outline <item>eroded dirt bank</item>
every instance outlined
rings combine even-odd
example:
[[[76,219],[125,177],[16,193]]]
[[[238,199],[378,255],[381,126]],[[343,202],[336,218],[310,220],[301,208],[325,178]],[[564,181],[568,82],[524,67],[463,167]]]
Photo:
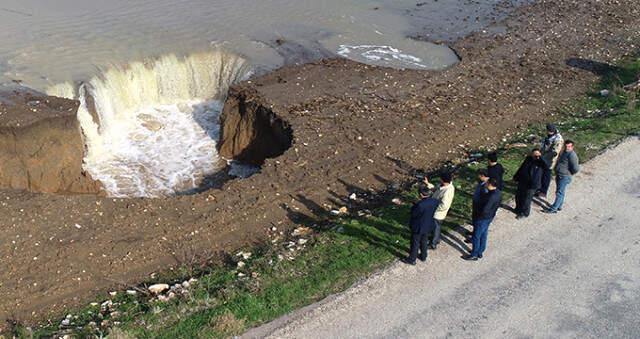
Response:
[[[0,93],[0,188],[22,189],[36,192],[59,193],[98,193],[101,187],[87,174],[82,171],[82,161],[84,150],[79,124],[76,115],[78,103],[70,100],[51,97],[29,90],[16,88],[16,90],[8,90]]]
[[[0,226],[4,235],[0,240],[0,318],[14,317],[29,322],[47,317],[69,306],[88,302],[91,296],[123,283],[134,283],[147,279],[151,273],[187,262],[197,254],[202,256],[224,249],[231,249],[263,238],[269,227],[302,220],[306,216],[324,215],[330,207],[341,206],[348,193],[382,189],[408,179],[408,173],[414,168],[426,168],[460,156],[468,149],[494,144],[508,133],[528,123],[547,120],[557,107],[581,93],[597,80],[598,62],[612,63],[626,53],[637,51],[640,40],[640,4],[635,0],[554,1],[542,1],[519,10],[502,24],[507,32],[497,36],[479,33],[459,41],[454,46],[463,59],[459,65],[442,73],[382,69],[342,60],[329,60],[300,66],[288,67],[235,87],[236,93],[253,93],[253,100],[268,108],[292,128],[294,139],[292,147],[278,158],[266,160],[262,173],[246,180],[229,182],[222,189],[168,200],[126,200],[84,196],[58,196],[5,191],[0,192]]]

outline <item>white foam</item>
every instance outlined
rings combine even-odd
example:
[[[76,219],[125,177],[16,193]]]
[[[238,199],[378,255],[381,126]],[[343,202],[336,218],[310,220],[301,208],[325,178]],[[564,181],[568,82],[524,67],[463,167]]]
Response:
[[[408,68],[429,69],[430,67],[423,63],[423,59],[413,55],[406,53],[399,49],[391,46],[369,45],[340,45],[337,51],[337,53],[343,57],[366,63],[370,63],[378,65],[392,65],[395,67]]]
[[[109,195],[119,197],[157,197],[176,194],[198,187],[206,176],[214,173],[221,168],[216,148],[219,132],[218,116],[222,106],[222,101],[229,85],[243,77],[247,72],[243,59],[231,54],[219,52],[196,54],[182,58],[170,55],[144,62],[137,62],[121,67],[113,67],[77,88],[68,84],[59,84],[49,89],[48,94],[78,98],[81,104],[78,115],[87,146],[84,167],[94,178],[102,182]],[[92,107],[86,97],[92,97],[96,107]]]

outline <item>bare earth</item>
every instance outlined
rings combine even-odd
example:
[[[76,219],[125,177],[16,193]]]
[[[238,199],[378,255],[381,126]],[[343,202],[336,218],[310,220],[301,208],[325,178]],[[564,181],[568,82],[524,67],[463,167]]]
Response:
[[[585,165],[568,190],[568,202],[563,213],[551,216],[536,212],[525,221],[516,221],[512,213],[502,209],[492,226],[485,258],[478,262],[467,262],[459,258],[463,238],[457,233],[446,236],[449,244],[430,254],[427,263],[412,267],[399,263],[327,302],[322,303],[312,310],[276,322],[289,324],[275,331],[268,325],[248,333],[246,337],[337,338],[391,337],[410,338],[422,337],[537,338],[636,338],[640,330],[640,170],[640,139],[634,138],[607,152]]]
[[[235,180],[201,194],[164,199],[111,199],[87,195],[64,196],[0,190],[0,329],[10,317],[28,324],[60,316],[66,309],[85,305],[112,289],[148,281],[151,274],[194,262],[195,255],[205,257],[264,240],[273,224],[280,228],[328,215],[330,209],[346,205],[351,192],[367,198],[412,179],[412,169],[434,168],[446,161],[466,158],[469,152],[482,146],[491,147],[528,124],[556,119],[557,109],[594,86],[604,63],[614,63],[639,48],[640,4],[637,0],[540,0],[517,11],[485,32],[474,33],[452,44],[462,59],[461,63],[443,72],[401,71],[368,66],[344,60],[325,60],[310,64],[287,67],[232,88],[230,101],[244,94],[247,103],[256,103],[289,124],[293,132],[293,146],[277,159],[268,159],[260,174],[246,180]],[[487,288],[505,283],[497,281],[477,288]],[[476,270],[496,260],[490,256]],[[522,252],[511,260],[528,260]],[[522,275],[515,275],[510,283],[518,284]],[[398,320],[406,318],[403,313],[397,313]]]

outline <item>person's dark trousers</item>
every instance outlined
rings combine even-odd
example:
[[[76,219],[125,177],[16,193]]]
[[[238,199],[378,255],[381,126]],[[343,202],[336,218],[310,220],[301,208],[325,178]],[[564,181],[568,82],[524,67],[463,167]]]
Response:
[[[523,188],[518,187],[516,194],[516,214],[520,215],[529,216],[530,214],[531,206],[536,190]]]
[[[420,260],[426,260],[428,253],[427,254],[428,240],[428,234],[426,233],[422,234],[418,234],[412,233],[411,238],[409,262],[415,262],[418,256],[420,250]]]
[[[433,231],[433,233],[430,238],[430,243],[432,246],[436,246],[440,243],[441,239],[441,234],[442,220],[434,219],[435,227]]]
[[[484,252],[486,249],[488,234],[489,226],[493,219],[481,219],[475,221],[474,226],[474,230],[472,238],[472,250],[470,255],[476,257],[482,257]]]
[[[550,185],[552,178],[552,174],[553,174],[551,169],[545,169],[542,176],[541,185],[540,189],[537,191],[545,195],[547,195]]]

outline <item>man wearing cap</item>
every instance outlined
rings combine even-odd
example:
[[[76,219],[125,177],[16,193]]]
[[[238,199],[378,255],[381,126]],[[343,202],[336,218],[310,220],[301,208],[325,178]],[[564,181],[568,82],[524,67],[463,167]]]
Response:
[[[547,130],[547,135],[543,141],[541,146],[542,158],[546,165],[545,171],[543,173],[541,186],[536,195],[541,198],[546,198],[552,177],[552,173],[564,144],[562,136],[554,124],[547,124],[546,128]]]

